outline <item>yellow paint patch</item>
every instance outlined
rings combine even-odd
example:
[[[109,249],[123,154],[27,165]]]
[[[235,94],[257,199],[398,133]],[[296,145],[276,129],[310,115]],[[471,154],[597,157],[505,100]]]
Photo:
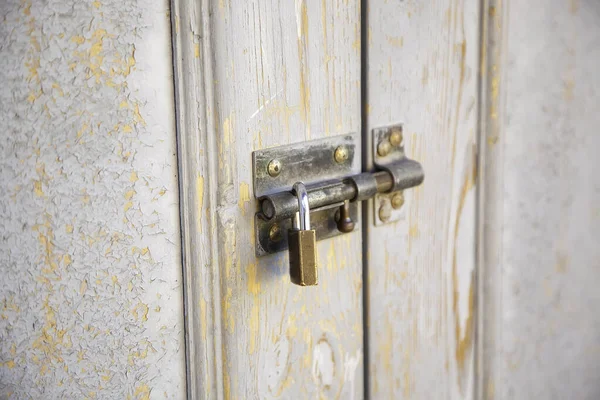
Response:
[[[223,123],[223,142],[226,146],[230,144],[231,142],[231,132],[232,128],[231,123],[229,118],[226,118]]]
[[[68,266],[72,264],[72,259],[70,255],[69,254],[65,254],[63,257],[63,264],[66,266]]]
[[[200,300],[200,306],[201,328],[201,333],[203,342],[206,342],[207,334],[207,307],[206,302],[203,297]]]
[[[203,207],[204,185],[204,178],[198,173],[196,180],[196,184],[197,208],[197,223],[199,227],[200,233],[202,233],[202,213]]]
[[[386,37],[387,41],[391,46],[400,48],[403,47],[404,38],[402,37],[398,37],[388,36]]]
[[[128,210],[132,208],[133,204],[131,201],[128,201],[124,206],[124,211],[127,212]]]
[[[95,1],[92,3],[95,8],[99,9],[101,6],[101,2],[96,0],[97,1]]]
[[[82,137],[84,132],[89,129],[89,125],[86,123],[84,123],[81,128],[77,131],[77,138],[81,138]]]
[[[76,36],[71,37],[71,41],[79,45],[83,44],[85,42],[85,38],[83,36],[79,35],[74,35]]]
[[[128,124],[124,124],[122,127],[122,131],[125,133],[129,133],[133,132],[133,128]]]
[[[87,285],[87,280],[83,280],[80,284],[80,291],[79,289],[80,295],[82,295],[86,292],[88,284]]]
[[[261,289],[260,282],[258,278],[258,269],[256,263],[250,263],[247,267],[248,279],[247,288],[248,292],[256,296],[260,293]]]
[[[128,108],[129,106],[129,105],[127,101],[128,100],[124,100],[119,104],[119,108],[124,109]]]
[[[141,384],[137,386],[135,390],[134,395],[137,400],[149,400],[150,398],[150,389],[147,384]]]
[[[38,180],[34,181],[34,193],[39,197],[43,197],[44,195],[44,193],[42,187],[42,182]]]
[[[102,52],[103,48],[103,40],[106,35],[107,35],[107,31],[103,29],[97,29],[92,35],[91,42],[92,40],[92,45],[90,49],[90,56],[93,57],[97,56]]]
[[[245,214],[245,204],[250,201],[250,196],[249,187],[248,183],[244,182],[243,181],[240,185],[239,190],[239,195],[238,206],[243,213]]]
[[[131,311],[132,314],[136,320],[146,321],[148,320],[147,316],[149,311],[149,309],[147,305],[141,302],[139,302]]]
[[[195,43],[194,46],[194,53],[196,58],[199,58],[200,56],[200,45],[197,43]]]
[[[260,310],[258,301],[254,301],[251,312],[250,316],[249,331],[250,329],[249,350],[248,348],[249,354],[254,354],[256,350],[258,344],[259,332],[259,316]]]
[[[146,122],[142,116],[141,115],[139,108],[139,104],[136,103],[134,109],[134,119],[135,123],[140,124],[143,126],[146,126]]]
[[[129,181],[133,183],[137,181],[139,179],[138,176],[137,172],[133,171],[134,172],[131,172],[130,176]]]
[[[83,188],[82,192],[83,198],[82,196],[82,201],[84,204],[88,204],[90,201],[90,197],[85,188],[84,190]]]
[[[221,304],[223,312],[223,318],[224,324],[227,330],[231,333],[233,333],[235,328],[235,322],[233,314],[231,311],[231,301],[233,296],[233,292],[231,287],[229,287],[225,296],[221,299]]]
[[[136,191],[134,190],[130,190],[126,192],[124,196],[126,200],[131,200],[132,198],[136,193]]]

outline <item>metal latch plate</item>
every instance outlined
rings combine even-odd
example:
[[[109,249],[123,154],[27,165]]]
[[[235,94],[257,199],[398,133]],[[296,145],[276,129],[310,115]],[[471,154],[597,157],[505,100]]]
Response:
[[[254,193],[257,198],[285,190],[290,190],[295,182],[302,181],[308,186],[312,183],[320,182],[352,175],[360,172],[361,165],[360,152],[360,136],[356,134],[348,134],[320,139],[256,151],[253,154]],[[336,162],[335,157],[335,150],[343,146],[347,151],[347,156],[345,162]],[[279,172],[276,176],[269,175],[269,163],[276,160],[279,165]]]
[[[360,134],[347,134],[261,150],[253,152],[253,160],[254,192],[257,198],[275,193],[290,190],[296,182],[300,181],[305,183],[310,192],[310,183],[322,183],[326,181],[339,179],[356,174],[361,172],[360,141]],[[257,212],[255,217],[256,255],[261,256],[279,252],[288,249],[287,231],[292,227],[292,219],[286,219],[276,222],[264,220]],[[317,241],[343,234],[337,229],[335,217],[342,203],[311,210],[311,228],[316,231]],[[359,203],[350,203],[350,216],[358,225],[359,217]],[[275,160],[277,162],[279,172],[273,176],[269,173],[269,164]],[[336,152],[339,148],[344,150],[344,157],[336,159]]]

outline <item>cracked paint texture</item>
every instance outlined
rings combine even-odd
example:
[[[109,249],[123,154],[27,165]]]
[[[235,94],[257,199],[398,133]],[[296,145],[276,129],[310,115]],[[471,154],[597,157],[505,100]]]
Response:
[[[41,2],[8,0],[0,4],[0,188],[0,275],[0,398],[113,398],[136,399],[185,397],[185,366],[175,138],[168,2],[141,2],[134,0],[110,0],[71,2],[53,0]]]

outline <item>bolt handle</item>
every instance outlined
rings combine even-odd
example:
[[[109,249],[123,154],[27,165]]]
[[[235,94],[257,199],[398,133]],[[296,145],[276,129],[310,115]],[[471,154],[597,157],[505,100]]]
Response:
[[[353,231],[356,223],[352,219],[350,215],[350,210],[349,201],[345,200],[343,204],[340,207],[338,212],[337,225],[338,230],[343,233],[348,233]]]

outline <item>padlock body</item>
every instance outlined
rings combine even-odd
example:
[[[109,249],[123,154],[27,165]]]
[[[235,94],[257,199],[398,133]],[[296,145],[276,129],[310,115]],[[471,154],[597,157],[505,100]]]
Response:
[[[316,242],[316,230],[300,230],[290,229],[288,232],[290,275],[291,281],[295,284],[303,286],[318,285]]]

